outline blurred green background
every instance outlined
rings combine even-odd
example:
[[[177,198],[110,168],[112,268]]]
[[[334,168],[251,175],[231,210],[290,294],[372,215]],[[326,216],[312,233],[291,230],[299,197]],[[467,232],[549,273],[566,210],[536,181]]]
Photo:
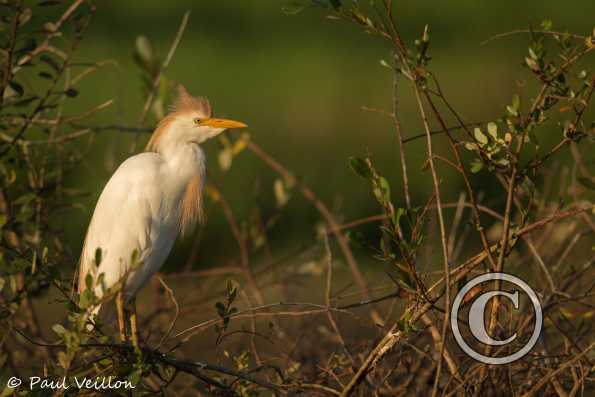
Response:
[[[398,151],[391,122],[381,114],[362,110],[363,106],[392,110],[392,72],[379,64],[381,59],[390,60],[389,44],[353,25],[327,19],[325,9],[307,8],[294,16],[283,11],[286,0],[216,0],[182,1],[107,0],[97,3],[97,13],[76,58],[80,61],[116,60],[118,66],[106,67],[85,80],[80,87],[82,94],[73,101],[72,113],[114,98],[114,105],[96,118],[98,124],[136,125],[144,101],[140,73],[132,57],[136,37],[142,33],[152,40],[160,57],[165,55],[186,9],[191,11],[189,25],[167,73],[168,78],[183,83],[192,94],[209,96],[217,115],[245,121],[254,140],[306,182],[330,208],[336,209],[345,221],[379,212],[365,183],[348,168],[348,156],[363,155],[369,150],[382,173],[390,179],[396,204],[402,203]],[[553,20],[555,30],[589,34],[593,28],[594,2],[590,0],[567,2],[549,0],[528,2],[508,1],[491,2],[463,0],[446,2],[406,0],[397,2],[397,17],[404,37],[410,45],[429,23],[431,35],[431,68],[441,81],[444,92],[467,121],[489,121],[500,117],[513,94],[519,91],[517,82],[533,79],[522,65],[529,39],[527,35],[515,35],[481,45],[483,41],[496,34],[518,28],[538,26],[545,17]],[[70,177],[68,183],[89,193],[81,207],[70,211],[61,219],[76,257],[99,192],[120,162],[128,156],[132,135],[113,132],[99,133],[88,158]],[[272,184],[276,176],[252,154],[243,151],[226,174],[222,173],[217,162],[218,142],[208,143],[205,148],[209,161],[209,171],[240,221],[247,220],[257,204],[265,218],[276,212]],[[314,238],[319,214],[295,192],[270,236],[281,247],[298,246]],[[219,207],[213,211],[201,245],[200,266],[212,266],[235,258],[235,244]],[[426,153],[423,139],[407,146],[415,206],[424,204],[431,186],[431,176],[420,170]],[[406,137],[423,131],[408,87],[403,87],[400,110]],[[441,172],[447,202],[456,200],[463,183],[444,167]],[[486,202],[497,207],[504,198],[497,186],[482,186],[487,192]],[[172,270],[187,252],[189,241],[179,245],[167,264]],[[553,127],[550,133],[540,137],[545,148],[561,139],[561,132]],[[446,149],[443,138],[437,138],[439,150]],[[529,86],[523,90],[525,98],[532,94]],[[585,61],[592,69],[594,57]],[[481,174],[473,178],[481,186]]]

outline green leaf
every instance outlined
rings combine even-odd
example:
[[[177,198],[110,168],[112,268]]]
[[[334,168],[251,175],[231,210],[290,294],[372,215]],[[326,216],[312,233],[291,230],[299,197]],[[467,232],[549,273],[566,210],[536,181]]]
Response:
[[[13,203],[14,205],[25,206],[31,202],[36,197],[35,194],[31,193],[26,193],[15,199]]]
[[[546,31],[550,31],[553,25],[552,21],[549,19],[544,19],[541,24],[541,26],[542,30]]]
[[[135,386],[138,385],[142,377],[142,369],[138,369],[134,371],[129,375],[128,375],[127,379],[131,384]]]
[[[15,81],[9,81],[9,85],[14,91],[18,96],[22,96],[24,94],[24,90],[22,86],[18,83]]]
[[[226,315],[226,309],[225,305],[221,302],[216,302],[215,307],[219,316],[223,319]]]
[[[237,286],[230,280],[228,280],[227,283],[227,291],[229,304],[233,303],[234,299],[235,300],[237,293]]]
[[[6,224],[8,220],[5,214],[0,214],[0,229],[2,229]]]
[[[147,70],[151,69],[151,67],[155,62],[155,55],[151,41],[147,37],[143,35],[139,35],[136,39],[135,46],[135,51],[134,56],[140,66]]]
[[[98,247],[95,252],[95,266],[97,266],[97,267],[101,264],[102,258],[102,252],[101,248]]]
[[[352,11],[351,9],[351,14],[355,21],[363,25],[367,25],[369,23],[367,22],[368,18],[365,15],[360,12],[360,11],[353,9]]]
[[[481,171],[483,167],[483,163],[481,161],[475,160],[471,165],[471,172],[473,173],[477,173]]]
[[[512,107],[513,109],[518,111],[520,108],[520,99],[519,95],[515,94],[512,99]]]
[[[79,302],[79,306],[83,309],[87,309],[92,303],[94,299],[94,295],[92,290],[90,289],[86,289],[80,296]]]
[[[474,136],[480,145],[484,145],[488,143],[488,139],[486,135],[478,128],[476,127],[474,130]]]
[[[528,67],[532,70],[536,72],[538,72],[542,69],[538,66],[540,65],[533,59],[529,57],[525,57],[525,61]]]
[[[492,122],[491,122],[487,124],[488,133],[495,139],[497,139],[497,132],[498,128],[496,123]]]
[[[277,178],[274,183],[273,185],[273,189],[276,201],[277,207],[280,208],[284,207],[288,202],[289,200],[289,196],[286,189],[285,190],[285,185],[282,179],[278,178]]]
[[[393,223],[396,227],[397,226],[400,224],[400,220],[402,216],[406,213],[406,210],[403,208],[397,208],[393,216]]]
[[[38,75],[41,77],[41,78],[49,80],[53,79],[53,77],[50,73],[41,71]]]
[[[511,106],[506,106],[506,109],[507,111],[510,115],[518,117],[519,113],[518,115],[518,110]]]
[[[349,158],[349,163],[354,172],[363,178],[369,180],[373,179],[373,173],[367,161],[361,158],[353,156]]]
[[[387,201],[390,197],[390,187],[389,183],[383,176],[379,177],[379,184],[382,191],[384,195],[384,197]]]
[[[85,282],[86,290],[92,290],[94,282],[93,277],[91,273],[87,273],[86,277],[85,278]]]
[[[405,287],[411,290],[415,290],[416,289],[415,285],[415,281],[409,271],[407,271],[401,268],[402,267],[398,265],[396,266],[395,267],[395,273],[396,279],[400,281]]]
[[[57,335],[62,336],[66,331],[66,329],[60,324],[54,324],[52,327],[52,329]]]

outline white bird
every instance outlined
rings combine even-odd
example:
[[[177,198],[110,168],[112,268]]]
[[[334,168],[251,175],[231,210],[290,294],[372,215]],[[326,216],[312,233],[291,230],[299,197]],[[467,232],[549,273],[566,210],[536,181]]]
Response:
[[[87,287],[87,274],[92,276],[92,287],[96,296],[102,298],[104,289],[121,287],[117,297],[118,321],[121,337],[125,340],[124,307],[131,305],[131,334],[133,343],[138,346],[135,306],[134,298],[139,289],[159,270],[167,258],[178,235],[188,233],[201,218],[202,204],[202,193],[205,177],[205,157],[200,145],[207,140],[216,136],[226,129],[247,127],[244,123],[223,119],[212,118],[212,110],[208,99],[191,97],[181,84],[178,88],[178,96],[170,113],[161,120],[149,141],[146,152],[131,157],[124,161],[110,179],[100,195],[89,226],[82,251],[79,268],[79,293],[83,293]],[[100,305],[90,308],[90,313],[99,314]],[[100,263],[96,265],[96,254],[100,249]],[[98,276],[103,273],[103,280]]]

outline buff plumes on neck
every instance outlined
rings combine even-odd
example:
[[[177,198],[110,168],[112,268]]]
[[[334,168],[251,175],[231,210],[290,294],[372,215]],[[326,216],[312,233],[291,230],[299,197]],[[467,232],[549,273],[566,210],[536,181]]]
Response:
[[[153,133],[146,147],[146,151],[159,152],[159,146],[160,142],[177,116],[183,113],[191,112],[199,114],[201,117],[208,118],[212,116],[212,108],[207,98],[203,97],[194,97],[190,95],[182,85],[178,85],[178,95],[171,108],[169,114],[162,119]],[[180,219],[180,229],[183,236],[192,231],[195,225],[202,220],[202,189],[204,182],[201,180],[202,176],[196,176],[191,178],[185,190],[181,204]]]

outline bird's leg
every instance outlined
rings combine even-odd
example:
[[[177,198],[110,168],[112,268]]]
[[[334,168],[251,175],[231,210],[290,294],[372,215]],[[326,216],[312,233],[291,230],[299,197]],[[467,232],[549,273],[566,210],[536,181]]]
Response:
[[[122,292],[118,292],[116,296],[116,305],[118,325],[119,332],[121,341],[124,342],[126,341],[125,317],[124,310],[124,300]]]
[[[132,343],[134,347],[137,352],[139,349],[138,334],[138,321],[136,309],[136,302],[135,298],[132,298],[131,305],[130,325],[131,327],[131,337]]]

